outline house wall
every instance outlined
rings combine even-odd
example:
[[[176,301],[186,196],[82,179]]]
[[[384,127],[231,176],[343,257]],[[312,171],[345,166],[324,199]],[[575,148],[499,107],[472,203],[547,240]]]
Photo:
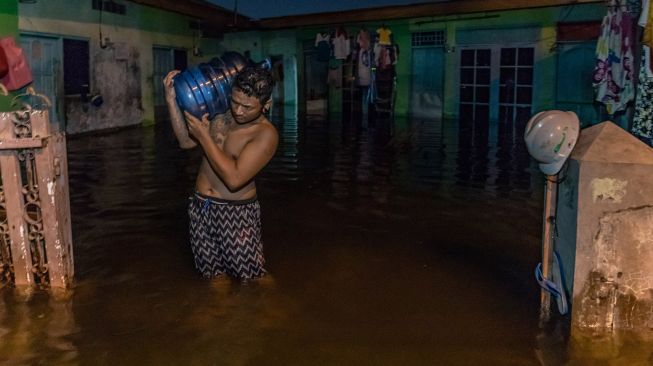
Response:
[[[397,95],[395,105],[395,114],[404,115],[409,113],[411,89],[411,41],[412,33],[436,30],[445,30],[449,52],[445,53],[444,87],[444,118],[456,118],[458,114],[459,45],[456,36],[464,32],[480,34],[477,44],[501,45],[509,41],[517,43],[525,41],[534,41],[535,49],[533,111],[555,108],[555,97],[557,68],[556,59],[556,23],[563,22],[600,21],[604,15],[606,10],[602,3],[592,3],[564,6],[508,11],[478,13],[439,17],[435,16],[410,19],[344,24],[346,31],[351,35],[355,35],[362,26],[371,31],[384,24],[392,30],[394,39],[400,51],[399,60],[396,66],[397,82]],[[299,100],[304,100],[302,87],[303,83],[302,42],[314,40],[317,33],[323,31],[330,31],[341,24],[329,24],[320,26],[302,27],[290,31],[286,30],[226,34],[221,44],[223,48],[243,51],[247,49],[251,50],[253,55],[257,52],[264,54],[278,54],[283,51],[284,57],[293,57],[297,58],[298,72],[296,76],[286,73],[286,77],[296,77],[297,93]],[[531,39],[523,39],[521,29],[535,29],[536,35]],[[510,35],[513,40],[507,40],[496,36],[495,32]],[[591,83],[586,86],[569,85],[571,87],[591,87]]]
[[[3,0],[2,5],[0,8],[0,37],[12,36],[16,39],[18,35],[18,5],[17,0]],[[6,111],[10,110],[11,96],[0,96],[0,111]]]
[[[187,17],[125,1],[127,16],[102,12],[102,35],[110,41],[108,47],[101,49],[99,35],[99,11],[92,9],[89,0],[58,0],[40,1],[34,4],[17,4],[17,0],[11,0],[0,12],[0,28],[17,35],[16,21],[21,34],[88,39],[90,44],[91,92],[101,94],[106,102],[101,108],[88,108],[77,95],[62,98],[59,116],[65,113],[68,132],[80,132],[140,123],[154,123],[153,85],[161,81],[153,78],[153,46],[188,49],[189,65],[205,61],[228,50],[244,53],[248,51],[252,59],[257,61],[269,56],[282,56],[284,64],[284,100],[288,105],[303,100],[303,41],[314,41],[316,32],[333,30],[338,24],[295,28],[290,30],[233,32],[225,34],[223,39],[194,39],[195,33],[189,26]],[[605,13],[605,7],[599,3],[511,11],[493,12],[441,17],[436,16],[369,22],[343,25],[349,34],[355,35],[362,26],[372,31],[384,24],[390,28],[400,52],[396,67],[397,85],[395,113],[401,115],[409,114],[411,101],[411,36],[413,32],[444,30],[447,36],[447,49],[452,52],[445,53],[443,117],[457,118],[458,104],[459,35],[476,32],[479,36],[478,42],[501,44],[506,41],[493,36],[493,32],[514,34],[515,41],[519,41],[520,29],[536,29],[536,60],[534,80],[533,111],[555,108],[556,66],[555,53],[556,23],[593,20],[599,21]],[[198,41],[202,52],[195,57],[191,50]],[[297,103],[301,111],[302,103]]]
[[[606,10],[602,3],[592,3],[566,6],[496,12],[445,17],[437,17],[414,19],[410,21],[409,32],[422,32],[432,30],[446,30],[448,46],[457,47],[458,43],[455,37],[462,31],[478,30],[478,35],[485,35],[476,43],[491,45],[512,42],[518,43],[523,35],[519,30],[526,28],[535,28],[539,30],[539,34],[536,39],[533,105],[534,111],[555,108],[556,66],[555,54],[556,34],[556,23],[561,22],[600,21],[605,14]],[[444,117],[457,117],[458,99],[458,78],[450,76],[458,76],[459,58],[459,53],[457,49],[446,55]],[[507,30],[514,38],[508,39],[493,36],[493,32]],[[407,95],[410,87],[407,83],[402,83],[398,86],[400,95]],[[402,61],[410,57],[410,52],[405,52]]]
[[[161,80],[153,80],[153,46],[164,46],[192,50],[194,31],[190,29],[187,17],[153,8],[141,6],[131,2],[126,2],[126,15],[102,12],[101,36],[106,42],[106,48],[100,47],[100,12],[92,9],[90,0],[51,0],[34,4],[20,4],[18,25],[21,34],[65,38],[85,39],[89,41],[90,65],[90,92],[102,95],[104,103],[100,108],[91,107],[78,96],[67,96],[61,99],[59,116],[65,109],[66,131],[73,133],[125,126],[141,123],[154,123],[153,84]],[[57,96],[63,96],[63,76],[57,78],[61,85],[57,89]],[[189,51],[189,63],[199,62]],[[63,65],[58,70],[63,71]]]

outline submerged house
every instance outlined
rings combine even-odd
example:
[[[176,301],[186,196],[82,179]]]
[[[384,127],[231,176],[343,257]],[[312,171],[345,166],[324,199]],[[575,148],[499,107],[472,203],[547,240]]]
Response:
[[[70,134],[132,125],[158,123],[167,119],[161,81],[169,70],[209,60],[229,50],[246,54],[255,61],[271,56],[279,83],[274,95],[276,105],[289,107],[292,113],[313,113],[316,105],[332,113],[343,113],[363,100],[356,76],[356,37],[363,28],[373,34],[383,28],[391,30],[393,51],[391,81],[385,84],[391,88],[389,108],[394,115],[424,118],[448,118],[523,125],[532,114],[543,109],[562,109],[576,111],[585,125],[600,122],[602,110],[594,101],[591,79],[595,61],[595,45],[606,10],[605,1],[521,0],[498,2],[476,0],[436,1],[422,4],[253,20],[204,1],[102,0],[5,0],[0,7],[0,36],[14,36],[28,58],[34,77],[34,88],[52,99],[51,119]],[[319,59],[316,38],[318,34],[334,35],[344,31],[351,46],[349,55],[336,65]],[[11,97],[0,97],[0,110],[8,110]],[[335,81],[330,69],[338,68]]]

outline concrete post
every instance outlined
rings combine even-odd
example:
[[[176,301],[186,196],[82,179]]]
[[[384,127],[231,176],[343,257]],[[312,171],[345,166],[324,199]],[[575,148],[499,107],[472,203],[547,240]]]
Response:
[[[560,181],[556,224],[557,228],[556,249],[561,257],[566,286],[571,294],[572,312],[572,328],[596,331],[623,329],[641,330],[653,328],[653,149],[611,122],[605,122],[583,130],[565,172],[561,172],[564,180]]]

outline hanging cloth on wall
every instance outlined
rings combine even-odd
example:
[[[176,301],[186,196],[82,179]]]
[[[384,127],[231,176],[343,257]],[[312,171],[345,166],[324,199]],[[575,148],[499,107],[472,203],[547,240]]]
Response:
[[[351,50],[350,41],[344,28],[340,27],[336,30],[336,35],[333,41],[334,53],[334,57],[337,59],[342,60],[347,58],[351,52],[349,51]]]
[[[606,105],[607,111],[611,115],[619,111],[624,110],[628,102],[634,99],[635,94],[632,71],[633,67],[633,45],[634,37],[633,18],[617,6],[614,10],[610,10],[603,20],[602,25],[602,33],[598,40],[596,52],[597,59],[592,82],[596,92],[596,100]]]
[[[648,73],[649,77],[653,77],[653,63],[650,56],[650,51],[653,46],[653,12],[650,8],[651,4],[650,0],[642,0],[642,9],[640,17],[638,23],[638,25],[644,28],[642,35],[642,44],[646,57],[644,64]]]
[[[7,70],[4,76],[0,78],[0,82],[10,91],[18,90],[28,85],[33,81],[31,71],[21,48],[16,45],[12,37],[0,38],[0,47],[2,50],[6,60]]]
[[[360,49],[362,49],[366,50],[370,48],[371,42],[370,36],[369,32],[365,29],[361,29],[357,35],[357,39],[356,40]]]
[[[638,89],[635,110],[635,115],[633,121],[632,131],[633,135],[637,136],[651,142],[653,138],[653,77],[649,77],[645,69],[644,63],[648,61],[644,55],[642,58],[642,66],[640,69],[639,76]]]
[[[396,64],[398,54],[396,46],[387,46],[379,44],[376,44],[374,48],[375,60],[375,64],[381,71],[391,66]]]
[[[378,43],[382,45],[391,45],[392,41],[391,42],[391,37],[392,31],[388,28],[385,26],[379,27],[376,31],[378,35]]]
[[[369,49],[365,49],[361,48],[359,51],[359,55],[357,65],[357,82],[359,86],[369,86],[371,82],[371,53]]]
[[[330,35],[326,33],[317,33],[315,41],[315,45],[317,48],[317,60],[325,62],[329,60],[331,52],[330,39]]]
[[[342,61],[339,59],[333,58],[330,59],[328,64],[327,83],[329,85],[336,88],[342,88]]]

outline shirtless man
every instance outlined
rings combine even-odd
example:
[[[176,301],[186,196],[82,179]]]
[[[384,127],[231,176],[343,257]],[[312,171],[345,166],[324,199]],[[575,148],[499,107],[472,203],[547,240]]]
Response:
[[[233,83],[230,110],[209,122],[207,114],[201,120],[186,112],[182,114],[176,102],[172,78],[180,71],[171,71],[165,78],[166,100],[170,112],[172,126],[182,148],[190,148],[200,145],[204,154],[196,182],[195,192],[190,198],[189,208],[190,224],[190,240],[196,268],[206,278],[228,275],[243,280],[262,277],[265,273],[261,234],[260,211],[254,177],[272,158],[277,148],[278,136],[276,129],[263,113],[270,108],[273,82],[270,72],[259,67],[248,67],[239,73]]]

